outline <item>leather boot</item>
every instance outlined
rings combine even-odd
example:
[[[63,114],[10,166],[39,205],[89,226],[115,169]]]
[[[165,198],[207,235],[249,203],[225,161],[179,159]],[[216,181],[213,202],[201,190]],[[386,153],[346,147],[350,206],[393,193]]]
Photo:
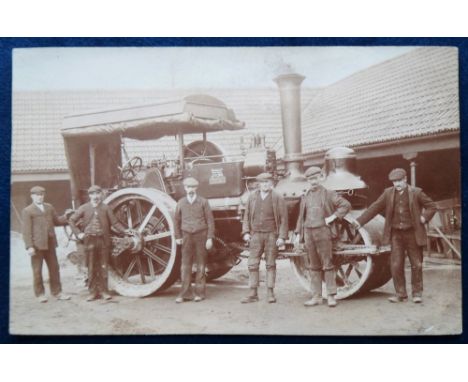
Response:
[[[304,302],[304,306],[308,306],[307,307],[319,305],[322,303],[322,296],[316,295],[314,295],[311,299]]]
[[[388,298],[388,301],[392,303],[405,302],[409,299],[406,297],[396,296],[392,296]]]
[[[258,299],[257,288],[250,288],[250,292],[249,295],[241,299],[241,303],[249,303],[256,302],[260,299]]]
[[[274,294],[273,288],[268,288],[268,292],[266,293],[268,293],[267,297],[268,303],[276,303],[276,298]]]
[[[328,306],[330,307],[334,307],[338,304],[337,303],[335,299],[334,295],[328,295],[327,300]]]

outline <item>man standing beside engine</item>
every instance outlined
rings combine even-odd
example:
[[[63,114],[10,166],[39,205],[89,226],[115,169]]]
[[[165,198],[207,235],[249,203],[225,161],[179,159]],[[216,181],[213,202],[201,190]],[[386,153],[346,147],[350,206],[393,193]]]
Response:
[[[175,213],[175,234],[177,244],[182,246],[181,282],[182,284],[181,291],[176,299],[176,303],[193,300],[198,303],[206,298],[206,272],[207,251],[213,247],[214,228],[214,219],[211,209],[207,200],[196,193],[199,183],[194,177],[189,177],[184,179],[183,183],[186,195],[178,201]],[[195,292],[194,297],[191,284],[192,278],[192,268],[194,257],[196,265]]]
[[[395,168],[389,174],[389,180],[393,183],[393,187],[386,188],[381,196],[357,219],[357,228],[365,224],[379,213],[385,213],[385,223],[383,235],[383,244],[391,244],[391,269],[396,295],[390,297],[389,301],[393,303],[406,301],[408,297],[407,293],[404,266],[407,252],[411,265],[411,282],[413,303],[422,303],[423,280],[422,265],[423,255],[422,248],[426,243],[426,235],[424,224],[430,221],[436,211],[435,203],[419,188],[408,185],[406,171],[400,168]]]
[[[335,268],[332,261],[332,237],[330,225],[335,219],[344,217],[351,210],[351,204],[345,199],[339,195],[334,191],[324,188],[320,183],[322,173],[320,167],[311,167],[304,172],[310,187],[301,199],[299,213],[296,229],[296,237],[295,244],[298,245],[301,240],[304,240],[308,258],[306,262],[310,272],[311,280],[312,298],[304,303],[305,306],[314,306],[322,303],[322,273],[326,284],[328,307],[336,307],[336,303],[335,296],[337,292]]]
[[[67,225],[67,215],[73,211],[67,210],[64,216],[59,217],[56,212],[54,207],[48,203],[44,203],[45,189],[40,186],[33,186],[30,191],[32,203],[22,211],[22,230],[25,246],[29,256],[31,257],[31,263],[33,271],[33,282],[35,295],[39,302],[44,303],[48,301],[45,292],[42,275],[42,265],[45,260],[48,269],[51,294],[59,300],[69,300],[70,297],[62,293],[59,268],[56,253],[57,241],[54,227]]]
[[[250,194],[244,214],[242,232],[244,241],[249,242],[249,247],[250,251],[248,261],[250,294],[241,300],[241,303],[247,303],[259,301],[257,292],[259,285],[259,265],[262,254],[265,253],[267,276],[267,301],[274,304],[276,300],[274,293],[276,274],[276,259],[278,252],[278,247],[284,246],[288,231],[288,214],[285,202],[282,196],[273,191],[273,180],[271,174],[267,173],[261,173],[256,178],[260,185],[259,189]]]
[[[108,267],[109,255],[111,248],[111,233],[110,228],[112,227],[121,233],[129,232],[117,219],[109,206],[102,202],[103,194],[101,187],[93,184],[88,190],[90,201],[80,206],[70,219],[70,227],[79,240],[84,242],[88,269],[88,285],[89,295],[86,301],[94,301],[101,297],[108,301],[112,298],[108,291]]]

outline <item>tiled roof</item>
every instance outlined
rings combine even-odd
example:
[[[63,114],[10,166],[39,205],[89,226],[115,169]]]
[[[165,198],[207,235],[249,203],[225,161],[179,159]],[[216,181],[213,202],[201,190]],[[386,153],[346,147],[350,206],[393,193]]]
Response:
[[[302,113],[303,153],[317,153],[335,146],[357,146],[459,130],[458,65],[458,53],[457,48],[423,47],[363,70],[322,89],[302,89]],[[179,99],[190,94],[206,93],[218,98],[234,111],[238,119],[246,123],[246,130],[211,133],[208,139],[223,147],[229,156],[239,152],[241,136],[247,138],[252,134],[265,134],[267,145],[278,149],[278,157],[282,156],[281,112],[278,89],[273,87],[268,89],[218,89],[106,91],[19,92],[13,93],[13,118],[12,169],[14,173],[63,171],[67,169],[60,129],[63,116],[91,110],[99,110],[157,102],[166,99]],[[172,159],[177,151],[175,138],[167,137],[153,142],[128,141],[127,150],[129,156],[140,155],[145,161],[161,158],[164,154]],[[187,136],[185,143],[199,139],[199,136]]]
[[[228,131],[209,134],[208,139],[223,147],[228,155],[238,154],[240,150],[240,137],[244,136],[246,145],[251,134],[266,134],[266,145],[272,146],[281,141],[281,112],[278,89],[273,87],[268,89],[211,89],[165,90],[93,91],[17,92],[13,93],[13,114],[12,171],[16,173],[29,172],[43,172],[62,171],[67,169],[62,137],[60,133],[62,118],[67,115],[93,110],[99,110],[152,103],[167,99],[179,99],[190,94],[205,93],[218,98],[234,111],[238,119],[246,123],[246,129],[239,131]],[[171,136],[155,141],[139,141],[127,140],[126,149],[130,157],[140,155],[145,161],[161,158],[163,154],[173,158],[177,150],[176,141]],[[318,91],[311,89],[303,89],[302,103],[304,107]],[[202,139],[199,135],[186,137],[185,144],[193,140]]]
[[[348,146],[353,147],[381,142],[392,141],[403,138],[430,135],[459,129],[458,66],[458,49],[449,47],[423,47],[358,72],[323,89],[309,104],[302,116],[303,153],[321,152],[335,146]]]

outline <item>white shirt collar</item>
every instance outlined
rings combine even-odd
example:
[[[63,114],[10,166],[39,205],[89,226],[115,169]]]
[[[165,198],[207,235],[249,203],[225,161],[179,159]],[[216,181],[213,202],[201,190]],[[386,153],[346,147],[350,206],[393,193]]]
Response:
[[[261,190],[260,191],[260,195],[263,201],[264,200],[265,200],[268,195],[269,195],[270,191],[265,192]]]
[[[44,208],[44,204],[38,204],[34,203],[43,213],[45,209]]]
[[[193,204],[196,199],[197,195],[195,193],[193,197],[192,197],[189,195],[187,195],[187,199],[191,205],[192,204]]]

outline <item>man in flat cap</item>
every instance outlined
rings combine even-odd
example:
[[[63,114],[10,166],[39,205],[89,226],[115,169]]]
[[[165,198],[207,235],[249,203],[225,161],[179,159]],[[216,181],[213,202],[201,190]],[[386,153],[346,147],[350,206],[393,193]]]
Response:
[[[322,278],[325,280],[328,306],[332,307],[336,306],[335,296],[337,292],[336,281],[336,273],[334,265],[332,261],[332,235],[330,225],[337,218],[341,219],[351,210],[351,204],[345,199],[332,190],[327,189],[321,185],[322,173],[320,167],[311,167],[304,173],[309,184],[309,188],[301,198],[299,213],[296,228],[296,244],[304,240],[308,258],[306,262],[310,272],[311,280],[312,298],[304,303],[305,306],[315,306],[322,303]]]
[[[182,246],[181,282],[182,284],[180,293],[176,299],[176,303],[193,300],[198,303],[206,298],[206,276],[205,272],[207,257],[207,251],[213,247],[214,230],[215,230],[213,214],[207,200],[196,193],[199,183],[194,177],[186,177],[183,182],[186,196],[180,199],[177,204],[175,214],[175,234],[177,244]],[[192,268],[194,259],[196,264],[195,295],[193,294],[192,285]]]
[[[88,285],[89,295],[86,301],[93,301],[103,297],[106,301],[112,298],[108,290],[108,266],[109,256],[111,249],[111,227],[121,233],[129,232],[116,218],[111,208],[102,201],[103,197],[103,192],[100,186],[94,185],[88,189],[88,193],[90,201],[80,206],[70,218],[70,226],[78,239],[84,243],[88,272]]]
[[[45,190],[42,186],[33,186],[30,191],[32,203],[22,210],[22,228],[23,238],[27,252],[31,258],[31,263],[33,271],[33,282],[35,295],[39,302],[44,303],[48,301],[45,292],[42,275],[42,265],[45,260],[48,269],[51,294],[59,300],[68,300],[71,298],[62,292],[59,268],[56,253],[57,241],[54,226],[63,226],[67,224],[67,217],[71,210],[67,210],[64,216],[58,216],[54,207],[50,204],[44,202]]]
[[[435,203],[419,188],[408,185],[406,171],[400,168],[395,168],[389,174],[389,180],[393,183],[393,187],[386,188],[381,196],[357,219],[357,228],[365,224],[379,213],[385,213],[385,223],[383,235],[383,245],[391,244],[391,269],[396,295],[389,298],[390,303],[406,301],[408,297],[407,293],[404,266],[407,252],[411,265],[411,280],[413,303],[422,303],[423,281],[422,265],[423,255],[422,248],[426,243],[426,233],[424,224],[430,221],[436,211]]]
[[[243,303],[255,302],[259,300],[257,291],[259,286],[259,267],[262,254],[265,253],[266,267],[267,275],[266,279],[267,287],[267,301],[274,304],[276,300],[274,293],[276,274],[276,259],[278,252],[278,247],[283,246],[288,233],[288,214],[284,198],[273,190],[273,180],[271,174],[267,173],[262,173],[255,177],[260,186],[256,191],[251,193],[249,196],[243,218],[242,233],[244,241],[249,242],[249,256],[248,260],[249,280],[250,293],[240,301]]]

